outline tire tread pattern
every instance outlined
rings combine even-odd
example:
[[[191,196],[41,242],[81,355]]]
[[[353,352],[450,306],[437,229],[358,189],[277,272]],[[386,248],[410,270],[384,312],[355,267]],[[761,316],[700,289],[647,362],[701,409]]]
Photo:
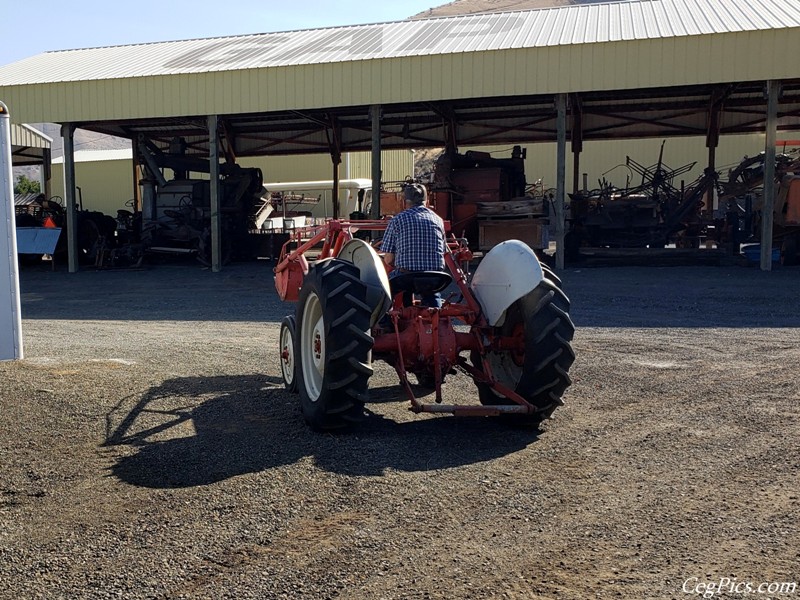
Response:
[[[369,332],[371,312],[365,300],[367,291],[366,285],[360,280],[358,268],[345,261],[335,259],[322,262],[312,268],[304,281],[297,307],[296,321],[298,325],[296,356],[302,412],[305,419],[313,429],[323,431],[345,428],[364,419],[364,403],[368,397],[368,381],[372,374],[371,357],[373,339]],[[300,345],[302,317],[306,299],[311,292],[315,293],[321,303],[325,333],[326,362],[320,395],[314,402],[309,398],[303,380]]]
[[[568,372],[576,357],[571,346],[575,328],[569,314],[570,302],[560,287],[561,282],[545,270],[545,279],[530,293],[516,302],[508,311],[517,311],[524,324],[526,343],[524,365],[520,378],[512,389],[537,408],[537,412],[529,417],[536,423],[550,417],[559,406],[563,405],[562,396],[572,382]],[[488,385],[477,383],[481,403],[489,405],[507,402],[504,398],[499,397]]]

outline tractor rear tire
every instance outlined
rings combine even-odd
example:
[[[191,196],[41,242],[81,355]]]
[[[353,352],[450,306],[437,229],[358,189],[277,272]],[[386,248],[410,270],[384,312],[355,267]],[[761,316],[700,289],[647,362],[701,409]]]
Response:
[[[574,326],[569,316],[569,300],[555,282],[546,277],[534,290],[509,307],[504,323],[495,329],[497,334],[503,336],[512,336],[522,331],[525,349],[523,354],[508,351],[488,353],[487,357],[495,378],[536,407],[537,411],[529,416],[530,420],[537,423],[551,416],[555,409],[563,404],[562,395],[571,383],[568,371],[575,359],[571,344],[574,333]],[[481,404],[486,405],[509,404],[509,400],[499,395],[485,383],[476,382]],[[473,352],[472,363],[481,368],[479,355]]]
[[[359,270],[354,264],[335,259],[320,262],[311,269],[305,278],[299,295],[296,317],[297,330],[295,349],[296,372],[303,416],[314,430],[333,430],[350,426],[364,419],[364,404],[368,396],[368,381],[372,373],[371,352],[374,341],[370,333],[371,308],[366,303],[367,286],[359,279]]]
[[[295,359],[296,353],[296,321],[294,315],[290,315],[283,318],[281,323],[279,339],[280,362],[282,379],[286,390],[291,393],[297,393],[298,389],[297,380],[297,371]]]
[[[544,278],[555,284],[560,290],[563,286],[562,281],[547,265],[541,264],[542,269]]]

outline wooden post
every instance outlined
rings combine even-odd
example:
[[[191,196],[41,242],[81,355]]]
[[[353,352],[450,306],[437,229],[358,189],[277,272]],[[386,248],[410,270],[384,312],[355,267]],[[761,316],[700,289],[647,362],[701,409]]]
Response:
[[[372,132],[372,199],[370,215],[372,219],[379,219],[381,215],[381,195],[380,191],[381,187],[381,140],[380,117],[381,109],[380,105],[373,105],[371,108]]]
[[[766,143],[765,147],[762,210],[762,221],[760,266],[762,271],[770,271],[772,267],[772,250],[774,215],[776,140],[777,118],[777,105],[780,92],[780,82],[771,79],[767,84]]]
[[[556,270],[564,269],[565,261],[565,250],[564,246],[565,236],[565,194],[566,172],[566,112],[567,98],[566,94],[557,94],[556,98],[557,118],[557,165],[555,209],[556,239]]]
[[[68,247],[68,271],[73,274],[79,270],[77,243],[77,220],[76,197],[75,165],[74,158],[74,134],[75,126],[71,124],[64,124],[61,129],[64,157],[63,167],[64,171],[64,194],[66,214],[67,241]]]
[[[42,173],[42,189],[45,195],[45,198],[50,199],[52,195],[52,152],[50,147],[43,149],[42,168],[41,175]]]
[[[222,267],[221,237],[220,174],[218,129],[218,116],[211,114],[208,118],[209,146],[210,182],[211,237],[211,248],[212,252],[211,259],[212,272],[220,272]]]
[[[340,181],[340,173],[341,155],[337,153],[332,153],[333,175],[332,204],[333,215],[333,219],[339,219],[340,217],[339,195]]]
[[[139,154],[139,148],[137,140],[135,139],[131,141],[132,151],[132,165],[133,203],[132,212],[141,212],[142,208],[140,183]]]

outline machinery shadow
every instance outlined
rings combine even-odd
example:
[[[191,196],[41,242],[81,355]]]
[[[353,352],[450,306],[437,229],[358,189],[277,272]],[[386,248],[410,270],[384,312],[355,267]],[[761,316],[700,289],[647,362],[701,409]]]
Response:
[[[312,432],[301,417],[298,397],[286,392],[278,378],[259,375],[241,376],[191,377],[170,379],[137,397],[125,397],[107,416],[105,447],[120,449],[116,462],[110,469],[110,475],[133,485],[150,488],[182,488],[212,484],[242,474],[263,472],[310,456],[321,469],[348,475],[379,475],[387,469],[406,471],[444,469],[485,461],[524,449],[537,439],[538,429],[511,426],[498,419],[441,417],[437,418],[424,417],[400,424],[368,411],[366,420],[351,431],[333,434]]]

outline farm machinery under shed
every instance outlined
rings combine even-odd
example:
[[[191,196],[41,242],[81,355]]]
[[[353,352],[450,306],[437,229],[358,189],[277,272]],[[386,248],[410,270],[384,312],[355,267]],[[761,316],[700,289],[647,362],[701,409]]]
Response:
[[[373,246],[354,235],[361,230],[381,231],[387,221],[330,221],[324,225],[294,232],[295,238],[287,242],[275,271],[276,287],[282,300],[297,301],[295,313],[284,318],[280,334],[280,360],[285,388],[299,394],[303,416],[314,429],[325,430],[350,426],[363,419],[373,360],[383,360],[394,368],[414,412],[447,413],[458,415],[513,415],[538,424],[562,404],[562,395],[571,382],[568,371],[575,358],[570,344],[575,330],[569,315],[570,304],[558,278],[537,259],[533,251],[519,240],[503,242],[487,253],[470,279],[464,268],[473,256],[463,239],[450,239],[445,256],[446,272],[407,273],[417,294],[452,290],[440,308],[423,306],[416,300],[404,307],[402,292],[393,295],[384,263]],[[476,384],[478,404],[448,404],[443,402],[443,384],[460,373],[465,374]],[[410,378],[413,373],[419,386],[435,392],[435,401],[426,403],[416,396]],[[306,258],[312,248],[318,254],[313,264]]]
[[[678,178],[692,170],[694,162],[672,169],[663,163],[663,143],[657,163],[647,167],[628,157],[624,166],[641,178],[636,186],[629,183],[620,188],[601,178],[599,189],[570,194],[569,211],[569,229],[566,242],[567,259],[574,260],[579,257],[581,247],[644,248],[662,248],[671,243],[681,247],[699,247],[701,238],[713,221],[704,218],[702,212],[706,198],[715,189],[719,175],[712,169],[706,169],[697,180],[685,186]]]

